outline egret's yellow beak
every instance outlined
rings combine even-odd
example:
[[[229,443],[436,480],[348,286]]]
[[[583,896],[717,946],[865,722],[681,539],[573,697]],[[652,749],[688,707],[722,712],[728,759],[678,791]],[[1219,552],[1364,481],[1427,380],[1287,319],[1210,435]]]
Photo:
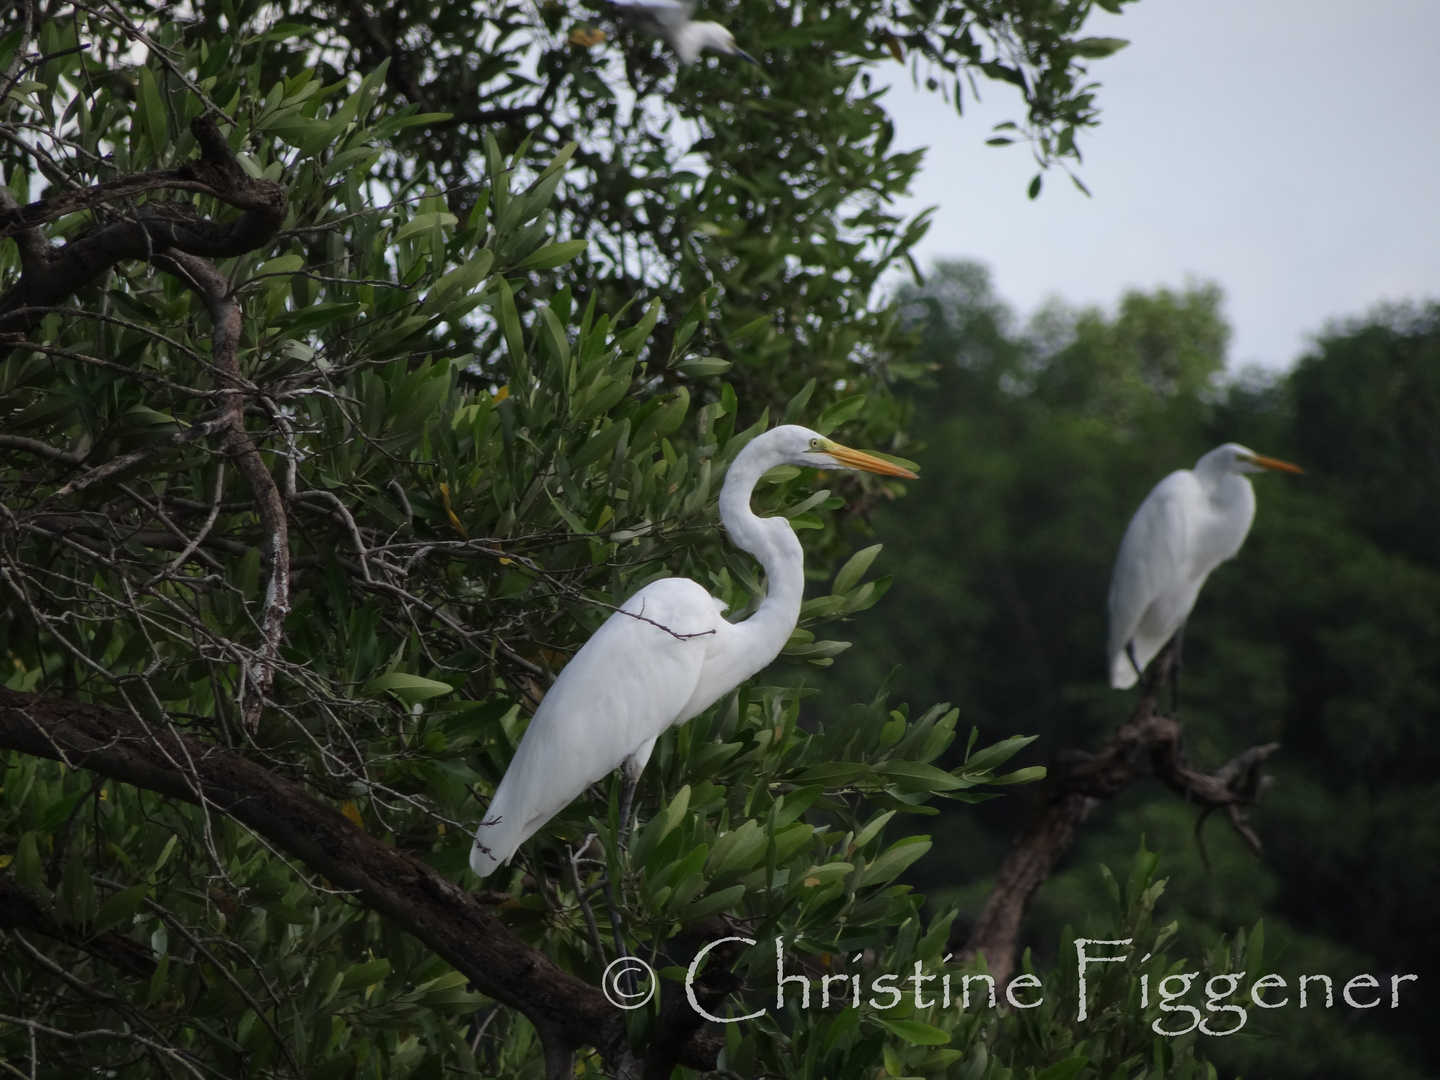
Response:
[[[1241,454],[1236,456],[1247,462],[1263,468],[1303,475],[1306,471],[1298,466],[1285,461],[1256,454]]]
[[[918,479],[917,474],[901,466],[868,454],[832,442],[825,447],[825,451],[847,468],[890,476],[914,479]]]

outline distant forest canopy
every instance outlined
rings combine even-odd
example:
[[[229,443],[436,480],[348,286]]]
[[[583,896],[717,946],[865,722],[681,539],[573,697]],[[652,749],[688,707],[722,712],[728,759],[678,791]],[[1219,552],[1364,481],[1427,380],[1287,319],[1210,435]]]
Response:
[[[982,265],[947,261],[901,299],[930,384],[909,395],[927,484],[880,508],[875,524],[895,588],[865,621],[824,700],[841,701],[892,673],[898,699],[953,701],[986,738],[1040,732],[1022,763],[1039,764],[1063,749],[1094,749],[1134,704],[1134,693],[1108,689],[1103,655],[1109,575],[1122,532],[1146,492],[1164,476],[1226,440],[1302,464],[1305,477],[1257,476],[1258,517],[1244,549],[1210,578],[1186,628],[1181,713],[1196,766],[1213,769],[1246,746],[1278,739],[1283,747],[1270,763],[1275,782],[1250,817],[1266,847],[1257,861],[1217,814],[1196,840],[1198,813],[1152,782],[1098,811],[1058,875],[1041,891],[1026,934],[1039,959],[1053,956],[1067,924],[1081,931],[1106,905],[1097,863],[1121,872],[1143,837],[1171,882],[1156,912],[1157,925],[1179,920],[1178,956],[1202,957],[1206,943],[1264,917],[1271,942],[1288,939],[1281,973],[1418,973],[1403,1009],[1282,1011],[1259,1020],[1272,1037],[1205,1041],[1223,1072],[1278,1078],[1432,1077],[1440,1067],[1440,1033],[1427,1020],[1440,1002],[1440,935],[1432,911],[1440,886],[1440,304],[1391,306],[1327,327],[1289,374],[1227,370],[1222,291],[1210,284],[1125,294],[1113,315],[1052,303],[1025,322],[996,294]],[[945,856],[916,864],[909,877],[935,906],[959,899],[962,937],[1024,815],[1028,792],[970,812],[917,822]]]

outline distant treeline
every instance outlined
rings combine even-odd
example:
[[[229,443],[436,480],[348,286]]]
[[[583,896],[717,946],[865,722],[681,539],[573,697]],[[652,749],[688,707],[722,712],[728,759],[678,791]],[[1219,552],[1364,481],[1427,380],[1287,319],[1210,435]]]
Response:
[[[1218,817],[1196,834],[1197,813],[1152,783],[1103,808],[1037,904],[1026,935],[1040,957],[1053,956],[1065,923],[1081,928],[1104,907],[1099,862],[1121,871],[1144,835],[1170,881],[1156,921],[1178,920],[1189,955],[1263,916],[1271,940],[1289,940],[1280,971],[1418,973],[1402,1009],[1282,1011],[1253,1025],[1270,1036],[1208,1041],[1204,1052],[1230,1073],[1274,1078],[1420,1078],[1440,1072],[1440,1029],[1428,1021],[1440,1004],[1440,936],[1433,905],[1440,892],[1440,305],[1387,308],[1327,329],[1288,375],[1227,370],[1222,294],[1214,285],[1124,295],[1114,316],[1051,304],[1025,324],[993,292],[984,268],[961,262],[940,264],[924,287],[907,292],[905,311],[931,375],[913,400],[925,482],[878,514],[894,590],[855,630],[856,645],[833,679],[857,695],[897,666],[895,696],[915,702],[953,701],[985,737],[1040,732],[1026,765],[1060,751],[1095,747],[1133,704],[1133,694],[1107,688],[1103,655],[1108,579],[1120,536],[1142,497],[1162,477],[1229,439],[1305,466],[1306,477],[1257,477],[1257,522],[1241,555],[1211,576],[1186,629],[1183,709],[1192,760],[1212,769],[1246,746],[1279,739],[1273,785],[1251,817],[1266,847],[1256,861]],[[912,880],[935,901],[958,898],[972,917],[1026,807],[1024,792],[972,812],[915,821],[947,856],[916,864]]]

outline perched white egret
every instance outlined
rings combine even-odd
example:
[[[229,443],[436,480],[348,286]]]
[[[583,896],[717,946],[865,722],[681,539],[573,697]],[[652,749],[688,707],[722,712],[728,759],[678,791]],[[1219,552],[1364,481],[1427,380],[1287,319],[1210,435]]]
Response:
[[[738,47],[730,31],[716,22],[692,20],[696,4],[691,0],[612,0],[616,5],[632,15],[650,32],[664,40],[674,52],[682,65],[690,65],[697,61],[702,50],[708,47],[723,54],[736,56],[753,64],[758,62],[753,57]]]
[[[575,654],[543,697],[476,833],[470,866],[483,877],[511,858],[517,848],[588,786],[620,767],[624,770],[621,824],[627,819],[629,798],[660,734],[691,718],[771,662],[785,645],[797,623],[804,589],[803,550],[787,518],[758,516],[749,507],[752,491],[765,472],[781,464],[865,471],[913,479],[915,475],[904,468],[838,444],[806,428],[785,424],[757,437],[738,454],[728,471],[719,499],[720,516],[734,544],[758,558],[767,575],[767,595],[748,619],[734,624],[722,618],[725,605],[692,579],[665,578],[652,582],[630,597]]]
[[[1108,603],[1109,613],[1108,654],[1112,687],[1129,688],[1169,640],[1181,630],[1208,575],[1221,563],[1235,556],[1245,540],[1255,515],[1255,494],[1244,474],[1270,470],[1303,473],[1296,465],[1257,454],[1238,444],[1227,443],[1200,457],[1193,470],[1175,470],[1152,489],[1127,526],[1114,567]]]

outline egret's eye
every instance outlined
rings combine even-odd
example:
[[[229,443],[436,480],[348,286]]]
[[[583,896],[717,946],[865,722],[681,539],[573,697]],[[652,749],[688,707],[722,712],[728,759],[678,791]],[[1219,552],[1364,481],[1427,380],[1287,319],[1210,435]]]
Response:
[[[821,440],[817,438],[811,440],[810,444],[811,450],[819,450],[821,446]]]

